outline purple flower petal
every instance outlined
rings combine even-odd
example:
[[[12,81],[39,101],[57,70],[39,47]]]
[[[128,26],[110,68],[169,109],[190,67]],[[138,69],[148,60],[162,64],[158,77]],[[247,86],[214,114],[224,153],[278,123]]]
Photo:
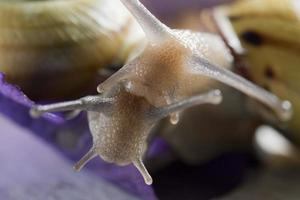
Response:
[[[0,182],[0,199],[10,200],[29,199],[33,200],[48,199],[66,200],[70,199],[112,199],[129,200],[138,198],[114,186],[103,179],[95,177],[91,172],[76,173],[71,170],[71,164],[65,160],[47,144],[30,134],[30,132],[21,128],[13,123],[5,120],[0,116],[0,122],[2,129],[7,131],[1,133],[0,150],[0,159],[1,157],[0,173],[1,177]]]
[[[10,113],[11,109],[9,108],[13,107],[17,109],[22,108],[20,110],[24,111],[27,113],[22,113],[22,117],[16,117],[19,119],[19,123],[23,124],[26,120],[27,123],[28,121],[27,117],[29,117],[28,112],[29,108],[35,103],[32,101],[22,92],[20,90],[17,86],[13,85],[10,84],[5,81],[5,75],[2,73],[0,73],[0,86],[1,102],[4,102],[0,105],[2,105],[0,109],[11,117],[20,116],[20,112],[16,112],[16,110]],[[54,122],[55,123],[62,123],[64,120],[61,118],[52,114],[46,114],[45,117],[47,119]],[[7,106],[6,102],[8,102],[10,106]]]

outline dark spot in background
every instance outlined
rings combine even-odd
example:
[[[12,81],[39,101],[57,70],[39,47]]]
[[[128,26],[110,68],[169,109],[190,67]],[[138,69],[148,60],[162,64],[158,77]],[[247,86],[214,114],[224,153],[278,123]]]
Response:
[[[225,195],[234,189],[242,183],[248,169],[257,166],[257,162],[253,157],[247,153],[232,153],[230,154],[223,155],[213,160],[201,165],[188,165],[180,161],[175,161],[162,169],[152,174],[154,179],[153,186],[156,194],[160,200],[180,200],[184,199],[193,200],[207,200]]]
[[[275,73],[272,67],[271,66],[267,66],[264,72],[265,77],[269,79],[274,79],[275,77]]]
[[[242,20],[242,16],[238,15],[240,16],[229,16],[229,20],[233,22],[236,21],[240,20],[241,18]]]
[[[263,38],[257,33],[253,31],[247,31],[241,34],[241,38],[246,42],[252,45],[257,46],[261,46],[263,43]]]

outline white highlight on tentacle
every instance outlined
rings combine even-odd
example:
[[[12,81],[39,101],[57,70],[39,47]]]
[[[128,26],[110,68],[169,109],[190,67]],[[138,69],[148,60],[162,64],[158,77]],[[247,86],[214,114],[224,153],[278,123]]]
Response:
[[[175,112],[175,113],[170,114],[170,123],[174,125],[178,124],[179,120],[180,120],[180,116],[179,112]]]
[[[139,171],[143,177],[145,182],[147,185],[151,185],[153,182],[153,180],[151,176],[144,165],[141,158],[139,159],[138,159],[134,161],[133,162],[134,165]]]

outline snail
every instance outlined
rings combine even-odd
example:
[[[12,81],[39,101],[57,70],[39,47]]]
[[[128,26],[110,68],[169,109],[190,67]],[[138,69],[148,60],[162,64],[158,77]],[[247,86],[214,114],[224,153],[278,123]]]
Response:
[[[18,85],[31,99],[38,100],[62,99],[81,96],[90,87],[94,88],[99,78],[104,77],[97,75],[98,70],[113,65],[122,64],[139,41],[143,39],[144,34],[128,12],[121,3],[115,0],[62,0],[58,1],[52,0],[45,1],[41,0],[37,1],[32,0],[26,1],[18,0],[20,1],[0,1],[0,71],[5,73],[8,81]],[[73,84],[63,84],[71,82]]]
[[[88,110],[89,123],[93,138],[93,148],[74,166],[78,170],[98,154],[107,161],[123,165],[133,162],[142,174],[147,184],[151,184],[152,180],[141,160],[146,148],[146,140],[150,129],[158,120],[169,115],[172,123],[176,124],[179,119],[179,112],[186,108],[197,104],[206,103],[218,104],[221,99],[221,92],[217,90],[202,94],[205,89],[203,85],[213,79],[217,80],[241,91],[266,105],[273,110],[281,120],[288,120],[291,114],[291,104],[287,101],[282,101],[272,94],[228,70],[233,59],[226,46],[218,36],[206,33],[197,33],[186,30],[172,30],[158,20],[137,0],[120,0],[137,20],[144,31],[149,43],[141,53],[105,81],[98,86],[98,95],[85,97],[75,101],[46,105],[36,105],[31,110],[31,116],[39,116],[44,113],[68,110]]]
[[[87,96],[77,100],[73,101],[54,104],[34,107],[31,111],[32,116],[38,117],[45,112],[51,112],[75,110],[84,110],[88,111],[88,117],[90,129],[93,137],[93,147],[79,162],[75,164],[74,169],[78,171],[91,159],[98,155],[105,161],[121,165],[126,165],[133,163],[143,176],[146,184],[152,184],[152,179],[145,167],[142,161],[143,156],[147,146],[147,138],[152,127],[161,119],[173,112],[182,110],[199,104],[208,103],[217,104],[221,102],[222,97],[219,90],[213,90],[205,94],[192,97],[188,99],[163,107],[155,107],[149,103],[145,98],[139,96],[133,95],[126,90],[126,83],[121,83],[117,85],[106,95]]]

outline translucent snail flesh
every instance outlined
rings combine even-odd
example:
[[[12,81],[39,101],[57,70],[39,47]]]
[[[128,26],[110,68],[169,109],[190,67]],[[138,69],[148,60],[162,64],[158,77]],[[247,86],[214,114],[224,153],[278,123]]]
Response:
[[[232,58],[228,50],[218,37],[210,34],[196,33],[185,30],[172,30],[158,20],[137,0],[122,0],[122,2],[139,22],[148,39],[148,44],[144,51],[104,82],[98,86],[99,95],[87,97],[74,101],[33,107],[30,113],[34,116],[38,116],[45,112],[53,112],[65,110],[88,110],[90,127],[93,137],[93,147],[74,168],[79,169],[87,162],[97,154],[105,160],[122,165],[133,163],[142,174],[147,184],[151,184],[152,180],[142,163],[142,157],[146,147],[146,139],[151,128],[160,118],[170,115],[172,124],[179,121],[179,112],[188,107],[203,103],[218,104],[222,98],[219,89],[199,95],[204,90],[203,83],[209,81],[209,78],[217,80],[239,90],[261,102],[273,110],[281,120],[287,120],[291,114],[290,102],[282,101],[272,94],[231,72],[225,68],[230,66]]]
[[[181,111],[186,108],[200,104],[207,103],[217,104],[221,102],[222,98],[221,94],[219,90],[214,90],[205,94],[192,97],[182,101],[163,107],[155,107],[149,103],[144,97],[133,95],[126,90],[126,83],[120,83],[113,88],[107,95],[88,96],[74,101],[60,103],[34,107],[31,111],[32,116],[39,116],[45,112],[53,112],[69,110],[84,110],[88,111],[89,126],[93,137],[93,146],[89,152],[74,166],[75,170],[79,170],[91,159],[98,155],[105,161],[114,163],[120,165],[126,165],[133,163],[142,174],[147,184],[151,184],[152,180],[143,163],[142,158],[147,148],[147,138],[152,127],[161,119],[173,112]]]

